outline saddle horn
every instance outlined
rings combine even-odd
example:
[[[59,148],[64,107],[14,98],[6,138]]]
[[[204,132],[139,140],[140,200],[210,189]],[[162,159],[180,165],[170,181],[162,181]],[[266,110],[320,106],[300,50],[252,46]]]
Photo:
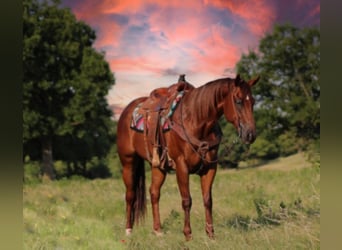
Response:
[[[178,82],[186,82],[185,78],[185,74],[181,74],[179,77]]]

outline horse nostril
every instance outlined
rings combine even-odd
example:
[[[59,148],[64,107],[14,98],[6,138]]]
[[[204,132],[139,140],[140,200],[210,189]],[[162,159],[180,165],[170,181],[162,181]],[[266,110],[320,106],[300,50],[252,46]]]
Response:
[[[250,141],[250,142],[254,140],[254,137],[252,132],[249,132],[247,136],[248,141]]]

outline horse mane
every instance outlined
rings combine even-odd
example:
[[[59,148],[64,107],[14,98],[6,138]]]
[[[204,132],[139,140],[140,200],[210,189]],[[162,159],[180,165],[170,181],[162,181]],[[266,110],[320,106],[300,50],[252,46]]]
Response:
[[[217,107],[218,105],[227,94],[230,88],[230,84],[234,82],[234,79],[228,78],[224,78],[220,79],[214,80],[192,90],[189,99],[188,108],[196,111],[190,116],[193,121],[198,121],[203,120],[208,117],[208,114],[216,113]]]

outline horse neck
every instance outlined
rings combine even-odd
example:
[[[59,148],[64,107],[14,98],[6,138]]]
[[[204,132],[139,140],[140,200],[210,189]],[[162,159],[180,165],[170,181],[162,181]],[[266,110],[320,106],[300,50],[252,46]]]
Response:
[[[207,84],[193,90],[186,97],[183,103],[183,111],[184,116],[183,121],[186,121],[186,127],[191,128],[194,132],[194,136],[200,135],[205,136],[210,133],[220,117],[223,115],[223,102],[224,98],[228,95],[229,91],[229,87],[226,79],[222,79]]]

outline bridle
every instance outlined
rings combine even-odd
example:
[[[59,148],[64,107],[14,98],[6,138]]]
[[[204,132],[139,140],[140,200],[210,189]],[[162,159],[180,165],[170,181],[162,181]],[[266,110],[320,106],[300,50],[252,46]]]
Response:
[[[228,155],[232,150],[234,146],[238,143],[241,133],[240,128],[238,130],[239,136],[234,138],[230,144],[225,142],[221,143],[222,137],[222,132],[218,125],[215,129],[215,139],[209,140],[200,140],[188,133],[184,125],[183,120],[183,100],[179,102],[180,116],[180,124],[170,119],[170,125],[172,130],[176,132],[183,140],[187,142],[194,153],[198,155],[202,162],[208,164],[213,164],[218,162],[218,159],[212,160],[207,160],[206,155],[212,148],[216,147],[220,144],[225,147],[225,155]],[[200,172],[204,164],[203,163],[198,172]],[[240,126],[240,122],[238,122],[239,126]]]

